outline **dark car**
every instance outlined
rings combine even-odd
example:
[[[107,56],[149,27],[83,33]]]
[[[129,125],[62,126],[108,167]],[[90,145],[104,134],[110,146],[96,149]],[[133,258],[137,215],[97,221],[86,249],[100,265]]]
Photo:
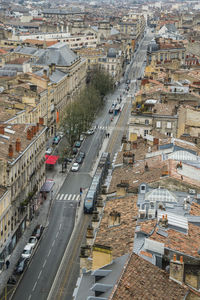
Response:
[[[81,156],[77,156],[75,160],[77,162],[75,163],[81,164],[83,162],[83,158]]]
[[[85,152],[81,151],[80,150],[79,155],[80,157],[85,158]]]
[[[73,147],[72,152],[75,156],[78,152],[78,149],[75,147]]]
[[[74,147],[79,148],[81,147],[81,142],[80,141],[76,141],[74,145]]]
[[[26,267],[28,262],[28,258],[22,258],[21,256],[20,260],[19,260],[17,265],[14,271],[15,274],[22,274]]]
[[[53,140],[53,143],[51,143],[57,145],[61,139],[60,136],[55,136]]]
[[[40,238],[44,229],[45,228],[41,225],[37,225],[34,230],[32,234],[32,235],[37,237],[37,239],[41,239]]]

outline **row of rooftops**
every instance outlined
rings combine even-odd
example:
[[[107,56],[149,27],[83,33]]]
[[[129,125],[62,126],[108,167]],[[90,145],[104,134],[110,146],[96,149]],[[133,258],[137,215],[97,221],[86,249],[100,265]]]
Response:
[[[119,152],[113,167],[111,183],[98,228],[95,232],[95,238],[93,248],[94,253],[99,248],[112,253],[112,262],[94,271],[84,271],[74,292],[75,300],[88,299],[98,300],[103,299],[184,299],[191,292],[195,300],[200,298],[200,292],[192,287],[170,279],[173,268],[173,262],[177,266],[181,264],[185,264],[184,274],[188,274],[191,270],[199,267],[200,261],[200,165],[194,168],[199,175],[195,174],[196,180],[187,169],[183,179],[172,178],[169,174],[173,172],[172,161],[174,162],[175,173],[182,171],[194,161],[200,162],[199,149],[196,144],[177,139],[159,139],[159,143],[150,146],[152,151],[148,152],[149,142],[141,138],[137,142],[137,147],[129,151],[135,154],[135,162],[130,166],[123,165],[122,158],[126,150]],[[174,156],[163,160],[162,155],[166,150],[171,150],[167,153]],[[162,174],[163,162],[168,168],[168,173]],[[168,263],[163,267],[163,259],[167,259]],[[137,189],[131,189],[134,185]],[[121,193],[124,188],[125,194]],[[170,278],[168,272],[170,267]],[[149,154],[153,155],[148,159]],[[190,181],[188,185],[187,178]]]

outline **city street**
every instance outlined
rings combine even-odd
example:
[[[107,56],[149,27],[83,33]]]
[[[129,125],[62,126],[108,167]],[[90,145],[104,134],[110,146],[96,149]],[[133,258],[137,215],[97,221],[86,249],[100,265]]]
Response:
[[[69,172],[64,181],[57,194],[53,194],[53,201],[49,217],[48,226],[45,231],[39,246],[12,299],[18,300],[47,299],[57,271],[70,238],[75,222],[77,205],[80,198],[79,192],[81,187],[86,191],[91,183],[92,177],[92,170],[103,142],[106,131],[111,133],[107,149],[111,154],[112,159],[121,144],[121,137],[126,131],[127,122],[130,111],[131,105],[134,95],[138,88],[139,82],[138,78],[141,77],[144,70],[144,62],[146,55],[147,42],[152,38],[147,36],[141,44],[135,54],[135,58],[128,71],[128,77],[131,81],[130,89],[128,95],[124,95],[122,103],[123,109],[116,126],[111,121],[111,116],[107,113],[110,107],[124,91],[125,83],[122,83],[119,87],[113,94],[108,96],[104,109],[100,112],[95,121],[97,128],[94,134],[86,138],[83,143],[81,148],[86,154],[83,164],[78,172]],[[85,233],[89,220],[88,216],[83,216],[81,222],[81,238],[79,235],[73,260],[72,268],[69,273],[67,282],[68,289],[65,288],[64,299],[71,300],[73,291],[79,271],[79,248],[84,238]]]

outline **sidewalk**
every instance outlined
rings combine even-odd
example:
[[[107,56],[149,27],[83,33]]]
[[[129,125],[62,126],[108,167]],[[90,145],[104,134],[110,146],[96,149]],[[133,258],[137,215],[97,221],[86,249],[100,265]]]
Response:
[[[10,264],[9,268],[2,271],[0,275],[0,296],[3,292],[3,290],[9,278],[12,274],[16,265],[16,264],[19,259],[24,248],[36,225],[40,224],[46,227],[51,205],[53,199],[56,195],[59,189],[66,177],[68,172],[64,173],[60,173],[61,167],[61,166],[56,164],[55,167],[54,171],[51,172],[47,171],[46,176],[47,179],[53,179],[55,183],[53,187],[53,193],[51,193],[51,192],[47,194],[47,198],[43,203],[39,209],[39,214],[34,216],[32,220],[27,226],[23,234],[17,244],[9,259],[10,263]]]

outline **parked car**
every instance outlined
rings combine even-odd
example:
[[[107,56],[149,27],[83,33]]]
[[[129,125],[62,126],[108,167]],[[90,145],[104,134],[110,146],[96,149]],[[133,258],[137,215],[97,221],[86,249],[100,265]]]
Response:
[[[57,134],[60,138],[61,140],[63,138],[64,134],[64,132],[58,132]]]
[[[75,160],[77,162],[75,163],[81,164],[83,162],[83,158],[79,155],[80,156],[77,156]]]
[[[88,130],[87,130],[86,134],[89,135],[95,134],[93,133],[95,132],[94,129],[90,129]]]
[[[79,155],[80,157],[85,158],[85,152],[81,151],[80,150]]]
[[[29,244],[27,244],[24,248],[24,249],[21,256],[23,258],[27,258],[28,260],[31,256],[33,251],[33,247]]]
[[[52,144],[56,145],[60,142],[61,138],[58,134],[57,136],[54,137]]]
[[[25,269],[28,262],[28,259],[27,258],[23,258],[21,257],[16,266],[14,272],[14,274],[22,274]]]
[[[78,152],[78,148],[74,147],[73,146],[72,152],[75,156]]]
[[[74,145],[74,147],[79,148],[81,147],[81,141],[76,141]]]
[[[75,164],[74,162],[71,168],[71,171],[75,172],[79,170],[79,164],[75,162]]]
[[[82,142],[84,139],[84,135],[82,133],[80,136],[80,141]]]
[[[49,147],[48,149],[47,147],[45,154],[47,155],[51,155],[53,151],[53,148]]]
[[[35,236],[31,236],[29,239],[28,244],[26,245],[30,245],[34,248],[37,242],[37,237]]]
[[[38,239],[40,239],[41,236],[44,229],[45,228],[41,225],[37,225],[34,230],[32,234],[32,236],[34,236]]]

